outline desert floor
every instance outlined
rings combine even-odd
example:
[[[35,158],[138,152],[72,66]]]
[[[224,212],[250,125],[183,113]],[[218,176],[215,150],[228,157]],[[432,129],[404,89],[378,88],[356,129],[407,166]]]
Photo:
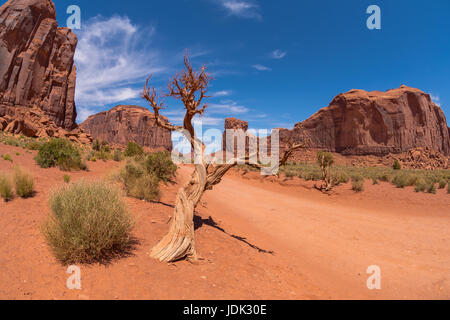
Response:
[[[397,189],[389,184],[375,185],[366,181],[366,191],[357,195],[346,185],[338,188],[331,197],[312,189],[312,184],[299,180],[286,180],[270,177],[263,180],[256,172],[243,175],[236,171],[229,174],[214,190],[207,193],[197,211],[196,224],[196,245],[198,253],[203,259],[197,266],[184,262],[164,264],[151,259],[148,254],[151,248],[166,233],[178,185],[169,185],[163,188],[162,204],[149,203],[127,198],[130,211],[136,219],[135,235],[140,241],[132,255],[112,262],[108,265],[81,265],[82,290],[70,290],[66,288],[67,266],[62,266],[53,258],[40,232],[40,226],[50,212],[47,202],[49,191],[63,185],[64,172],[54,169],[42,169],[36,166],[33,153],[27,153],[22,149],[0,144],[0,154],[11,153],[14,163],[0,160],[0,171],[9,172],[18,164],[31,171],[35,178],[36,196],[26,200],[17,198],[8,203],[0,202],[0,299],[349,299],[450,299],[450,197],[445,190],[439,190],[437,195],[415,193],[413,188]],[[119,167],[117,162],[89,162],[90,172],[70,172],[71,180],[103,178]],[[381,290],[368,290],[366,283],[368,278],[367,267],[377,264],[381,269]],[[192,168],[185,166],[178,171],[177,184],[185,182]]]

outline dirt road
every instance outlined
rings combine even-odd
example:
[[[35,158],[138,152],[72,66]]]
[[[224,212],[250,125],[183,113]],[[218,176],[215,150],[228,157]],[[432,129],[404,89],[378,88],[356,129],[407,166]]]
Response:
[[[127,198],[128,207],[136,222],[134,234],[140,241],[132,255],[113,261],[107,265],[81,265],[82,290],[69,290],[66,285],[68,277],[67,268],[56,261],[45,242],[40,231],[41,225],[49,216],[48,196],[51,189],[62,187],[64,173],[56,169],[44,169],[37,167],[34,160],[35,152],[28,153],[21,149],[0,144],[0,154],[12,154],[13,162],[0,160],[0,172],[11,174],[17,164],[30,171],[35,176],[36,194],[32,199],[15,198],[9,203],[0,202],[0,299],[281,299],[317,299],[450,298],[450,196],[440,189],[437,195],[417,194],[410,188],[400,190],[388,184],[373,186],[367,183],[365,193],[355,194],[348,185],[337,188],[334,196],[328,196],[312,189],[308,183],[297,180],[283,182],[274,178],[261,179],[256,175],[241,176],[239,172],[230,172],[214,190],[207,193],[197,211],[196,222],[196,249],[203,260],[196,266],[183,261],[175,264],[162,264],[148,257],[150,250],[168,230],[168,222],[178,187],[186,181],[192,168],[184,167],[178,171],[177,185],[163,186],[162,204],[145,202]],[[89,172],[70,172],[72,181],[101,179],[124,164],[98,161],[89,165]],[[381,268],[381,290],[367,290],[367,268],[373,264]]]

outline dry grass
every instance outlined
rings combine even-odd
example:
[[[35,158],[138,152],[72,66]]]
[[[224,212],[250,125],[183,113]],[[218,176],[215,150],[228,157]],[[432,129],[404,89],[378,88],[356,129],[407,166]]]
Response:
[[[25,198],[29,198],[33,196],[34,194],[34,177],[28,172],[19,167],[16,167],[14,173],[14,182],[16,194],[20,197]]]
[[[11,179],[7,176],[4,174],[0,174],[0,196],[5,200],[3,201],[7,202],[13,199],[14,196],[12,186]]]
[[[52,213],[49,219],[42,227],[42,231],[48,244],[58,261],[64,264],[80,263],[105,262],[114,257],[127,253],[133,243],[131,232],[133,225],[132,219],[127,210],[125,203],[118,190],[109,184],[102,182],[89,182],[81,181],[70,185],[65,186],[59,190],[53,192],[50,197],[49,202]]]

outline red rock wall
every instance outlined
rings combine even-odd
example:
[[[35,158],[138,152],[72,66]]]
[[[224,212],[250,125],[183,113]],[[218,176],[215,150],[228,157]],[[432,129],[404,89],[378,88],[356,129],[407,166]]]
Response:
[[[80,125],[80,128],[91,135],[95,139],[103,140],[115,145],[125,146],[130,141],[135,142],[145,147],[156,150],[163,149],[168,151],[172,150],[171,132],[156,125],[154,114],[145,108],[137,106],[118,106],[110,110],[99,113],[90,117]],[[163,117],[163,120],[167,121],[167,119]]]
[[[39,107],[58,126],[68,130],[76,128],[75,88],[76,78],[76,70],[73,61],[77,40],[76,35],[67,28],[58,28],[54,4],[51,0],[11,0],[0,7],[0,104],[11,106],[28,107]]]

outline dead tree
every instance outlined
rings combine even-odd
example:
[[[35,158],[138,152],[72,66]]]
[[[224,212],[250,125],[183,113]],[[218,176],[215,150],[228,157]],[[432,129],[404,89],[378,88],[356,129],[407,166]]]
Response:
[[[146,82],[142,97],[148,101],[154,112],[157,125],[171,131],[178,131],[183,133],[190,143],[196,157],[194,164],[195,169],[190,179],[178,192],[170,225],[169,231],[157,245],[151,251],[152,257],[163,262],[171,262],[186,259],[191,262],[197,261],[197,256],[195,248],[194,229],[194,212],[205,191],[212,190],[215,185],[219,184],[226,173],[238,164],[237,158],[224,164],[212,164],[205,162],[205,146],[196,136],[192,122],[196,115],[203,115],[208,106],[202,102],[207,97],[208,85],[211,79],[204,66],[199,71],[195,71],[186,55],[184,59],[185,69],[181,75],[176,74],[168,85],[168,93],[157,94],[155,88],[149,87],[150,75]],[[160,111],[165,108],[162,101],[163,97],[171,97],[182,101],[185,108],[185,113],[183,125],[177,126],[168,123],[160,119]],[[293,151],[306,147],[304,144],[291,144],[280,160],[280,165],[284,165]],[[245,159],[245,163],[254,167],[262,168],[258,165],[250,162],[251,157],[247,155]]]

